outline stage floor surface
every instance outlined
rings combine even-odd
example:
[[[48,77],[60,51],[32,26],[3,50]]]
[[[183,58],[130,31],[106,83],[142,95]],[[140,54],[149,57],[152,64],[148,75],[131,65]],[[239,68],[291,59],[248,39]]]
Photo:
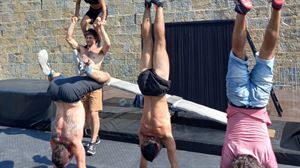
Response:
[[[0,126],[0,168],[51,168],[51,153],[49,141],[50,137],[50,132],[46,132],[27,129],[6,127]],[[87,156],[87,168],[139,168],[139,161],[140,153],[138,145],[136,144],[107,140],[103,139],[96,149],[97,153],[93,156]],[[179,163],[179,167],[184,168],[219,168],[220,156],[177,150],[177,158]],[[154,161],[153,163],[149,163],[149,168],[162,168],[169,167],[166,151],[167,150],[163,149],[159,155]],[[279,165],[279,168],[295,168],[298,166]],[[76,168],[74,157],[68,168]],[[84,138],[84,142],[88,141]]]

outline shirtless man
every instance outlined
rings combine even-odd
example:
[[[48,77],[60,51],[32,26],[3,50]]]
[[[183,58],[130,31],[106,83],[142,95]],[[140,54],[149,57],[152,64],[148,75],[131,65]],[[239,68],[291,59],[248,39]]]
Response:
[[[102,72],[92,69],[95,63],[89,61],[84,71],[88,76],[78,76],[67,78],[65,78],[50,68],[48,62],[48,55],[45,50],[41,50],[38,55],[38,60],[43,72],[48,78],[50,82],[47,92],[56,105],[56,116],[51,129],[52,134],[50,142],[52,150],[52,161],[55,168],[63,168],[67,166],[74,155],[75,156],[78,168],[86,168],[85,152],[82,143],[84,122],[85,114],[83,105],[80,99],[86,94],[94,90],[102,88],[103,84],[110,79],[110,75],[106,72]]]
[[[252,4],[250,0],[235,0],[237,16],[236,17],[232,40],[232,50],[229,57],[227,77],[227,95],[229,103],[227,110],[227,115],[228,121],[222,155],[221,164],[221,168],[226,168],[237,167],[241,168],[245,167],[266,168],[277,168],[278,166],[272,147],[267,128],[271,123],[271,121],[266,110],[266,106],[268,103],[272,87],[274,56],[275,50],[279,36],[281,7],[283,6],[284,0],[272,0],[272,11],[270,20],[266,30],[260,51],[256,56],[256,63],[253,69],[249,73],[248,66],[248,60],[246,54],[245,48],[247,32],[246,31],[246,13],[252,9]]]
[[[166,49],[164,17],[163,12],[163,0],[145,0],[145,8],[141,34],[142,34],[143,45],[142,54],[140,62],[140,74],[138,78],[138,84],[141,91],[144,96],[144,111],[141,120],[141,124],[139,132],[139,142],[142,154],[140,162],[140,168],[147,168],[147,161],[153,161],[158,154],[161,148],[161,143],[163,143],[166,147],[170,164],[172,168],[177,168],[176,151],[176,145],[173,137],[170,116],[166,97],[165,95],[170,88],[169,73],[169,58]],[[154,27],[154,43],[153,45],[150,9],[152,3],[157,6]]]
[[[73,103],[55,102],[56,108],[56,116],[54,122],[52,123],[51,138],[50,142],[52,150],[52,161],[55,167],[59,168],[63,168],[67,166],[71,160],[74,154],[77,164],[77,168],[85,168],[86,166],[85,152],[82,143],[84,120],[84,109],[82,104],[79,100],[79,102]]]
[[[86,46],[79,45],[75,39],[73,38],[73,34],[75,26],[77,22],[78,18],[73,17],[70,25],[68,31],[66,39],[70,46],[78,51],[80,55],[80,59],[84,62],[88,62],[89,60],[95,63],[95,65],[93,65],[93,69],[100,70],[102,62],[110,47],[110,40],[107,34],[101,21],[97,21],[95,29],[90,29],[86,32],[85,36],[86,40]],[[95,145],[101,142],[98,135],[100,128],[100,120],[98,112],[102,110],[102,90],[96,90],[86,95],[82,100],[83,101],[86,113],[86,125],[89,126],[90,124],[91,134],[91,139],[90,143],[86,146],[86,151],[88,155],[94,155],[96,152]],[[103,43],[102,47],[98,47],[97,42],[99,36],[102,37]]]

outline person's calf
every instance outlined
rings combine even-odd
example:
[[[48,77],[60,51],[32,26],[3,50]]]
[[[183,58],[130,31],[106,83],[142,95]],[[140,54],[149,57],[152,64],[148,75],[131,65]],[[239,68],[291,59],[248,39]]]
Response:
[[[92,123],[91,124],[92,126],[91,143],[96,143],[96,142],[98,139],[100,127],[100,120],[98,111],[94,111],[92,112],[91,113],[91,119]],[[97,145],[99,143],[98,141]]]
[[[88,76],[98,82],[102,84],[109,82],[109,81],[111,78],[110,74],[106,72],[95,70],[93,69],[91,65],[87,66],[86,65],[85,72],[87,75]]]
[[[80,24],[83,34],[84,36],[86,34],[88,26],[88,24],[87,20],[82,20]]]

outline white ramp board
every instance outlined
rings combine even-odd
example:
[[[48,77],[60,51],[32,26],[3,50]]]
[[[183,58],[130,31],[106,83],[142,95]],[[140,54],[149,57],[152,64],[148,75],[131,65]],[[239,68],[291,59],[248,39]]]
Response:
[[[120,90],[124,90],[125,91],[130,92],[137,95],[142,95],[139,89],[138,85],[125,81],[119,79],[113,78],[112,77],[108,84],[108,86],[109,86],[120,89]]]
[[[227,124],[227,120],[226,113],[207,107],[193,102],[182,99],[181,97],[169,95],[168,94],[166,95],[168,103],[172,104],[172,108],[174,108],[185,111],[198,114],[199,115],[204,118],[218,122],[223,124]],[[111,78],[110,82],[108,84],[109,86],[117,88],[138,95],[142,95],[139,89],[138,85],[118,79],[114,78]]]
[[[182,99],[180,100],[179,100],[172,105],[172,107],[178,109],[189,112],[198,114],[204,118],[218,122],[226,125],[227,123],[227,117],[226,113],[210,108],[206,106],[201,105],[193,102]]]

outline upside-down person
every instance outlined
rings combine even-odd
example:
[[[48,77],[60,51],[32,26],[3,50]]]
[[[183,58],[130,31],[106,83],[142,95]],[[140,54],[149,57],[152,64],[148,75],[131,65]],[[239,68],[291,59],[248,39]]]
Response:
[[[85,113],[83,105],[80,99],[89,92],[102,88],[103,84],[109,81],[110,77],[108,73],[95,70],[92,68],[95,64],[91,61],[87,62],[87,66],[85,66],[84,72],[88,76],[78,76],[66,78],[59,73],[50,68],[48,61],[48,55],[46,50],[41,50],[38,55],[38,60],[44,74],[48,77],[49,85],[47,92],[51,99],[56,104],[56,116],[51,129],[51,138],[50,142],[52,150],[52,161],[55,168],[63,168],[68,165],[73,156],[75,156],[77,165],[78,168],[86,168],[85,150],[82,144],[84,121],[85,123]]]
[[[246,15],[253,7],[250,0],[235,0],[236,5],[235,10],[237,13],[233,32],[232,43],[232,49],[229,57],[227,77],[227,95],[229,102],[227,113],[228,122],[222,154],[221,165],[222,168],[244,168],[248,167],[255,168],[277,168],[278,166],[272,147],[267,127],[271,124],[266,108],[272,87],[273,74],[274,54],[276,46],[279,36],[281,7],[283,6],[284,0],[272,0],[272,12],[259,53],[256,56],[256,64],[249,73],[248,66],[248,59],[246,55],[245,48],[247,32],[246,31]]]
[[[163,0],[145,0],[145,8],[141,32],[143,44],[141,60],[140,61],[140,74],[138,78],[138,84],[141,91],[144,96],[144,107],[139,133],[139,142],[142,156],[140,162],[140,168],[147,168],[147,161],[153,161],[158,154],[161,148],[161,143],[166,146],[168,157],[172,168],[177,168],[176,151],[176,145],[172,133],[171,120],[168,107],[167,100],[165,95],[170,88],[169,73],[169,58],[166,50],[165,27],[163,9]],[[151,4],[156,5],[156,13],[154,25],[154,41],[152,38],[151,15],[150,14]]]

